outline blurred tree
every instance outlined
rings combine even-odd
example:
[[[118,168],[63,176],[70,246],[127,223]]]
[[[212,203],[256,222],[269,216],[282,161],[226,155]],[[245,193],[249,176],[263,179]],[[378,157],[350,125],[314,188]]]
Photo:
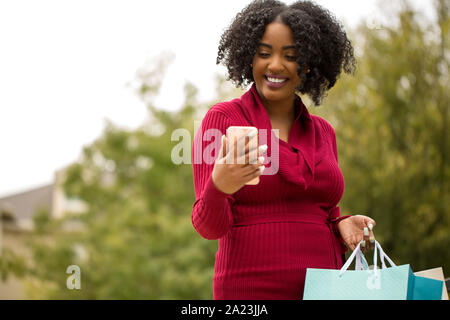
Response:
[[[27,284],[33,298],[84,299],[212,299],[212,277],[217,241],[206,241],[197,234],[191,224],[190,215],[195,198],[191,163],[176,165],[171,158],[172,148],[181,141],[171,141],[172,133],[177,129],[184,129],[190,136],[186,142],[190,154],[195,120],[200,121],[207,110],[216,101],[200,104],[197,100],[197,88],[189,82],[185,86],[185,102],[178,112],[159,111],[152,103],[157,95],[164,71],[172,59],[169,55],[151,67],[147,66],[138,71],[136,90],[148,107],[149,117],[139,129],[127,131],[108,122],[101,137],[88,146],[84,147],[81,159],[68,168],[64,187],[67,195],[81,199],[87,203],[89,208],[84,214],[54,221],[41,216],[36,217],[36,233],[29,244],[34,254],[34,267],[29,270],[34,279]],[[71,265],[78,265],[81,270],[81,290],[69,290],[66,286],[66,268]],[[222,85],[224,80],[219,76],[216,83],[221,87],[217,100],[226,99],[235,89]],[[81,230],[66,232],[75,221],[83,225]]]
[[[410,7],[406,1],[402,1],[402,9],[397,16],[398,21],[391,21],[393,25],[371,26],[361,25],[354,36],[358,58],[358,70],[355,77],[343,77],[331,91],[323,107],[313,112],[328,118],[335,128],[338,142],[339,160],[346,182],[346,188],[341,204],[344,213],[367,214],[377,221],[376,236],[391,257],[399,263],[411,263],[415,271],[433,267],[443,266],[447,277],[450,273],[450,247],[449,178],[450,174],[449,159],[450,146],[448,136],[449,114],[449,25],[449,0],[439,0],[434,3],[438,19],[424,26],[424,18]]]

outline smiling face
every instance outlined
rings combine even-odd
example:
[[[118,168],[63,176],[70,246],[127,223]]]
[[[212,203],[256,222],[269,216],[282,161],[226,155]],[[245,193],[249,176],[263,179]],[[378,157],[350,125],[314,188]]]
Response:
[[[264,33],[261,39],[255,55],[253,59],[253,76],[258,92],[263,100],[270,102],[281,102],[292,101],[295,93],[295,88],[299,86],[301,81],[297,73],[298,65],[296,58],[293,35],[291,29],[285,24],[279,21],[275,21],[267,25]]]

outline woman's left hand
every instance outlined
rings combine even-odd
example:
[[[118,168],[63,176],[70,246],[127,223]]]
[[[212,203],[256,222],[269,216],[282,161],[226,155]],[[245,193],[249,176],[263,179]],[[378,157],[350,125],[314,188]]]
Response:
[[[373,229],[376,224],[374,220],[366,216],[360,215],[355,215],[342,220],[337,224],[337,228],[340,234],[346,245],[349,249],[354,250],[361,241],[361,249],[364,254],[368,249],[372,250],[374,248],[374,244],[375,238],[373,233]]]

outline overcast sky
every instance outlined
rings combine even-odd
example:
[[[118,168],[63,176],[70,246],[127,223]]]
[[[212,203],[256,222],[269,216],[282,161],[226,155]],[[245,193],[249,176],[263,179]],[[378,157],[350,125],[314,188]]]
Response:
[[[172,110],[179,109],[183,99],[183,84],[187,81],[193,82],[200,90],[200,100],[214,96],[214,73],[224,73],[224,68],[215,64],[218,42],[223,29],[227,27],[237,12],[248,4],[250,0],[193,0],[189,1],[85,0],[70,1],[54,0],[0,1],[0,197],[40,186],[52,182],[54,171],[67,165],[76,160],[80,154],[82,146],[90,143],[102,133],[105,118],[125,128],[136,128],[147,116],[146,107],[127,84],[135,79],[135,72],[148,61],[162,52],[174,52],[175,59],[168,69],[159,97],[156,101],[157,107]],[[359,21],[373,16],[377,0],[321,0],[317,2],[330,10],[348,26],[355,26]],[[420,1],[416,0],[415,5],[431,13],[431,0]]]

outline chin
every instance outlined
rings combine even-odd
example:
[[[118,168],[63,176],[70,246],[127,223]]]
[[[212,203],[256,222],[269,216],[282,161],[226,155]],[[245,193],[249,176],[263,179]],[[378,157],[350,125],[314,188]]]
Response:
[[[291,94],[287,94],[285,90],[281,91],[282,90],[274,90],[270,88],[267,87],[263,87],[262,93],[265,99],[271,101],[283,100],[289,97],[290,95]]]

